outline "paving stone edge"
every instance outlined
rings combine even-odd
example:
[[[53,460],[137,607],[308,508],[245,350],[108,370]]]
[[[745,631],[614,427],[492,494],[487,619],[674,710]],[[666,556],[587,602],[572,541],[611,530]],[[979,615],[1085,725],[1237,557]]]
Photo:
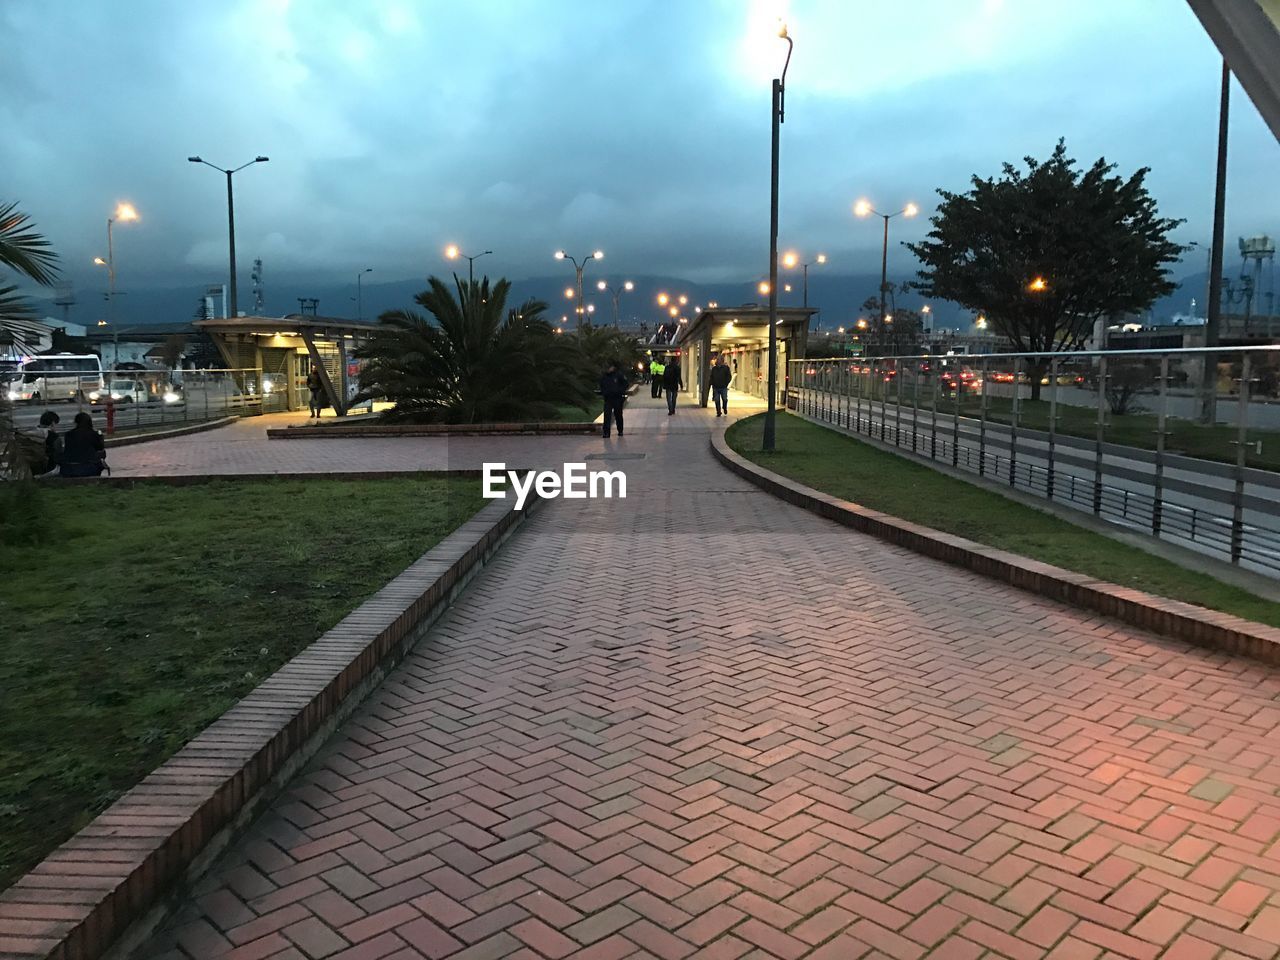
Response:
[[[107,449],[172,438],[209,431],[235,422],[242,418],[236,415],[222,418],[179,426],[170,429],[143,433],[107,437],[104,442]]]
[[[848,527],[1047,598],[1091,610],[1160,635],[1233,654],[1244,655],[1271,664],[1280,664],[1280,630],[1235,616],[1117,585],[929,528],[832,496],[767,470],[733,452],[720,429],[711,435],[712,455],[734,473],[779,498]]]
[[[293,426],[267,429],[267,439],[340,439],[394,437],[527,435],[574,435],[595,433],[601,428],[593,422],[534,422],[528,423],[448,424],[375,424],[348,426]]]
[[[253,690],[111,806],[0,895],[0,960],[88,960],[126,956],[163,921],[171,902],[189,889],[219,854],[257,815],[409,650],[541,501],[535,499],[520,513],[506,499],[490,503]]]

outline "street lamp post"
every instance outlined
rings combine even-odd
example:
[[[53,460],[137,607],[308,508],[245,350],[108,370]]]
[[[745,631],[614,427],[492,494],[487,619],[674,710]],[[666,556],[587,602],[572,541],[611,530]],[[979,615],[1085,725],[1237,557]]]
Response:
[[[619,306],[621,294],[634,290],[634,283],[629,280],[625,281],[621,287],[615,288],[611,287],[604,279],[597,283],[597,289],[603,292],[607,292],[611,296],[613,305],[613,318],[615,328],[619,327]]]
[[[909,203],[900,211],[890,214],[883,214],[877,211],[864,199],[857,202],[854,206],[854,214],[860,217],[874,215],[883,218],[884,224],[882,254],[882,274],[880,290],[880,319],[882,324],[886,315],[886,297],[888,289],[887,276],[887,252],[889,220],[896,216],[902,215],[908,217],[914,216],[918,211],[918,207],[913,203]]]
[[[807,308],[807,270],[810,265],[822,265],[826,263],[827,259],[825,254],[819,253],[813,261],[800,263],[799,255],[794,252],[787,252],[783,258],[783,265],[790,269],[799,265],[802,269],[802,305]]]
[[[591,260],[603,260],[604,254],[602,250],[597,250],[585,257],[580,262],[577,258],[567,255],[564,250],[557,250],[554,255],[555,259],[561,260],[568,259],[574,265],[576,278],[576,294],[577,304],[576,309],[579,326],[586,321],[587,313],[583,301],[583,272],[587,263]]]
[[[269,161],[268,157],[259,155],[252,160],[234,169],[225,169],[212,164],[198,156],[188,156],[188,161],[194,163],[202,163],[226,175],[229,235],[229,260],[230,278],[229,285],[230,317],[238,317],[236,261],[234,223],[234,207],[232,178],[233,174],[251,165]]]
[[[445,255],[447,259],[453,259],[464,258],[468,260],[469,267],[468,271],[469,289],[474,280],[474,261],[486,255],[491,255],[493,251],[487,250],[473,256],[469,256],[462,252],[456,244],[450,244],[445,251]]]
[[[120,203],[112,216],[107,218],[108,258],[104,261],[100,256],[94,259],[94,265],[106,266],[108,273],[108,290],[106,298],[108,305],[108,318],[107,323],[111,328],[113,335],[113,353],[112,368],[118,367],[118,326],[115,320],[114,304],[117,293],[115,288],[116,276],[114,264],[113,225],[115,221],[128,222],[136,221],[139,217],[135,207],[128,203]]]
[[[777,355],[777,280],[778,258],[777,242],[778,230],[779,167],[780,124],[784,121],[785,107],[784,98],[786,74],[794,45],[783,22],[777,34],[789,44],[781,76],[772,81],[771,128],[771,189],[770,204],[769,301],[768,393],[763,433],[763,450],[774,451],[776,444]]]
[[[373,268],[367,268],[357,273],[357,282],[358,292],[357,296],[358,314],[358,320],[362,320],[362,285],[363,275],[370,272],[373,272]]]

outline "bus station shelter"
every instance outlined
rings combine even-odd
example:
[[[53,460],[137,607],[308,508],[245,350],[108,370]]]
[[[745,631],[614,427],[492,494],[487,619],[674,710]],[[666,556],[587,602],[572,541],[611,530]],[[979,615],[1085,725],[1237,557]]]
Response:
[[[281,317],[244,316],[196,321],[193,325],[210,336],[230,369],[261,369],[264,393],[274,389],[286,390],[288,410],[304,410],[308,404],[307,378],[311,370],[317,371],[329,404],[339,416],[345,415],[358,388],[359,362],[354,359],[354,349],[363,344],[378,326],[377,322],[301,314],[291,314]]]
[[[688,389],[697,391],[699,406],[707,407],[710,391],[710,367],[722,354],[734,374],[733,389],[763,399],[767,399],[769,315],[768,305],[748,304],[736,307],[718,307],[702,310],[683,330],[676,343],[682,354],[682,364]],[[777,310],[777,384],[779,405],[785,396],[788,360],[805,358],[810,321],[818,308],[779,306]]]

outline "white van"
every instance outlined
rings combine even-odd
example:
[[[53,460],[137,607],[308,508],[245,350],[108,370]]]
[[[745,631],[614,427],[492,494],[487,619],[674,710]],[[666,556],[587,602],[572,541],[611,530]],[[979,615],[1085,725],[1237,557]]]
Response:
[[[86,399],[90,393],[103,390],[103,373],[100,359],[97,355],[47,354],[28,359],[22,363],[18,376],[7,382],[8,398],[13,401],[43,402],[68,399]]]

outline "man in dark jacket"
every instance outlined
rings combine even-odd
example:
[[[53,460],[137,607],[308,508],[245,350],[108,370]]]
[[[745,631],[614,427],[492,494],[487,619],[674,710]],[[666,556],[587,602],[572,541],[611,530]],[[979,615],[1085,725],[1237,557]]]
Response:
[[[728,414],[728,406],[727,390],[732,378],[732,372],[726,363],[724,355],[721,354],[710,372],[710,385],[714,400],[717,417]]]
[[[663,385],[665,389],[669,416],[674,415],[677,394],[684,386],[679,353],[673,353],[666,363],[663,375]]]
[[[618,436],[622,436],[624,432],[623,423],[623,406],[628,386],[628,382],[620,371],[617,361],[611,361],[600,380],[599,389],[603,399],[604,407],[603,438],[609,438],[612,424],[616,419]]]

